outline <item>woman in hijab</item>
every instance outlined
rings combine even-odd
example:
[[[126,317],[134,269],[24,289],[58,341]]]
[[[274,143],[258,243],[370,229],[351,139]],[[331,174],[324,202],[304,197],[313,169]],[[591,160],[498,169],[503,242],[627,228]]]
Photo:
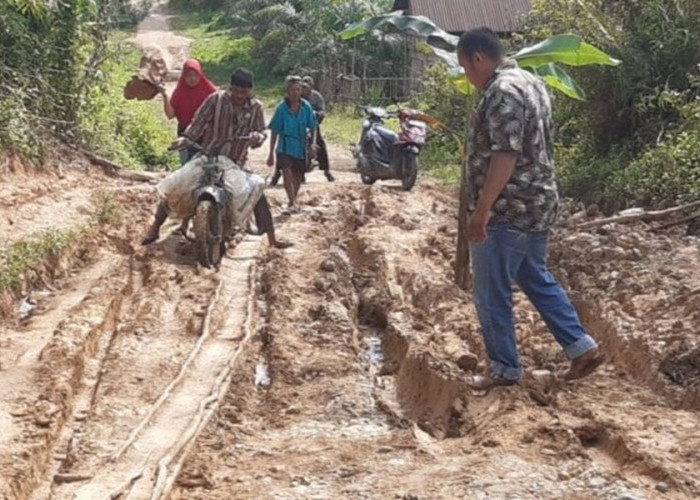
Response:
[[[298,213],[299,209],[296,202],[298,193],[306,170],[306,141],[307,131],[312,131],[312,154],[314,154],[316,146],[317,123],[312,107],[307,101],[302,99],[302,79],[297,76],[288,76],[285,81],[287,97],[277,105],[274,115],[269,125],[272,132],[271,136],[269,157],[267,162],[268,166],[274,165],[276,152],[277,167],[282,171],[285,189],[289,200],[288,213]]]
[[[177,85],[170,99],[162,88],[161,92],[164,100],[164,112],[169,119],[176,118],[178,122],[177,135],[180,136],[192,121],[196,112],[207,97],[217,90],[216,86],[205,76],[200,63],[193,58],[185,62]],[[191,158],[195,151],[188,149],[180,152],[180,158],[183,165]]]

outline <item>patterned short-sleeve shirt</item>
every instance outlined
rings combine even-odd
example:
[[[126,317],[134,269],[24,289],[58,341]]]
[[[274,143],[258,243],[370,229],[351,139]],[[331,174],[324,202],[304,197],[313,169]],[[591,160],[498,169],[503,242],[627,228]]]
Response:
[[[551,104],[545,84],[537,77],[519,68],[515,61],[507,59],[498,67],[479,104],[474,118],[467,163],[467,175],[470,195],[468,210],[473,213],[483,188],[493,152],[500,151],[511,151],[518,154],[514,173],[492,207],[491,223],[507,223],[523,231],[543,231],[549,229],[556,220],[558,204],[552,137]]]

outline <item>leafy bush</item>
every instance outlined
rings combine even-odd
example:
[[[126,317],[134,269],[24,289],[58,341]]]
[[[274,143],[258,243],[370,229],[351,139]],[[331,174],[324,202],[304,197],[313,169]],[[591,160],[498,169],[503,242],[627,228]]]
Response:
[[[627,202],[639,205],[660,206],[685,202],[695,199],[700,199],[700,102],[695,102],[681,107],[682,121],[658,143],[651,147],[626,168],[614,172],[610,195],[621,194]]]
[[[79,120],[82,126],[81,140],[85,145],[121,165],[131,168],[152,170],[177,164],[175,157],[166,152],[168,146],[176,137],[173,123],[168,123],[164,117],[161,98],[157,97],[152,101],[126,101],[123,97],[123,87],[138,66],[140,55],[139,51],[123,41],[124,35],[118,35],[108,42],[109,58],[103,69],[105,77],[87,89],[85,101],[79,112]]]
[[[157,131],[147,126],[153,123],[153,110],[142,106],[133,106],[116,97],[126,80],[125,69],[119,74],[119,50],[107,39],[116,26],[132,26],[144,16],[150,5],[150,0],[135,3],[128,0],[76,0],[69,2],[54,2],[46,0],[14,0],[0,3],[0,149],[12,149],[39,161],[44,153],[44,137],[55,136],[68,142],[86,144],[101,152],[103,145],[111,158],[127,160],[123,163],[133,166],[144,163],[152,165],[164,162],[160,148],[152,146],[164,132],[160,124]],[[138,59],[130,59],[131,71],[137,67]],[[116,76],[110,74],[114,69]]]
[[[8,247],[0,249],[0,293],[21,285],[24,274],[50,255],[57,256],[80,236],[80,231],[62,231],[51,230],[38,234],[31,238],[20,241]]]
[[[573,74],[587,93],[587,101],[582,103],[556,98],[554,104],[559,173],[564,193],[578,197],[584,201],[601,203],[610,210],[634,204],[657,205],[671,203],[697,195],[699,183],[693,164],[700,143],[689,115],[693,113],[700,90],[697,84],[700,40],[700,11],[695,0],[623,0],[612,2],[605,0],[588,0],[576,2],[539,0],[524,21],[524,30],[513,43],[533,42],[556,33],[574,32],[624,62],[619,68],[589,67],[572,70]]]

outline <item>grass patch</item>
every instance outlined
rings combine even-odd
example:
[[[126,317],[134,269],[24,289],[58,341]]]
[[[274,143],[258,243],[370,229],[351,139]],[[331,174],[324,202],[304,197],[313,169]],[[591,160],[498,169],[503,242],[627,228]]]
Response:
[[[47,257],[57,256],[80,237],[83,231],[62,231],[52,230],[44,232],[33,238],[18,242],[0,251],[0,293],[5,292],[20,285],[25,274]]]
[[[321,127],[325,139],[341,147],[346,147],[350,144],[358,142],[360,136],[362,125],[362,117],[358,114],[350,107],[334,107],[327,115]]]
[[[461,178],[461,159],[456,147],[453,139],[446,135],[429,133],[424,151],[422,152],[421,159],[424,170],[428,175],[447,185],[454,185],[459,183]]]
[[[237,37],[232,29],[223,27],[225,23],[220,19],[221,13],[198,10],[187,4],[180,2],[172,2],[170,11],[175,15],[170,20],[172,28],[193,41],[189,56],[200,61],[208,78],[221,88],[228,87],[231,73],[238,67],[245,67],[253,71],[256,77],[255,94],[268,107],[274,107],[284,96],[284,87],[283,78],[271,74],[263,61],[258,60],[252,55],[257,42],[249,36]]]
[[[93,194],[93,203],[96,205],[92,215],[96,222],[101,225],[109,224],[117,221],[122,211],[122,205],[109,193],[105,191],[99,191]]]
[[[125,167],[138,170],[162,170],[165,166],[176,167],[177,163],[175,156],[167,154],[167,148],[175,138],[175,124],[167,120],[163,112],[162,99],[158,97],[151,101],[128,101],[123,98],[123,88],[138,69],[141,56],[140,50],[125,41],[132,33],[124,31],[114,33],[110,38],[109,43],[111,56],[104,69],[105,79],[99,84],[89,90],[85,105],[80,108],[81,127],[83,131],[83,141],[91,148],[107,158]]]

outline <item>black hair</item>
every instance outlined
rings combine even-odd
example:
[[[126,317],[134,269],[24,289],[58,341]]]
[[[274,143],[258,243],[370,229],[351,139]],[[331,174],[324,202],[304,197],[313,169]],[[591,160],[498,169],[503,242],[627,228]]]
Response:
[[[458,50],[467,56],[471,56],[477,53],[481,53],[492,59],[499,59],[505,55],[505,51],[501,42],[498,36],[494,31],[487,27],[481,27],[467,31],[461,35],[458,44]]]
[[[252,72],[244,68],[239,68],[234,71],[231,77],[231,85],[244,88],[252,88],[254,81],[254,77]]]

